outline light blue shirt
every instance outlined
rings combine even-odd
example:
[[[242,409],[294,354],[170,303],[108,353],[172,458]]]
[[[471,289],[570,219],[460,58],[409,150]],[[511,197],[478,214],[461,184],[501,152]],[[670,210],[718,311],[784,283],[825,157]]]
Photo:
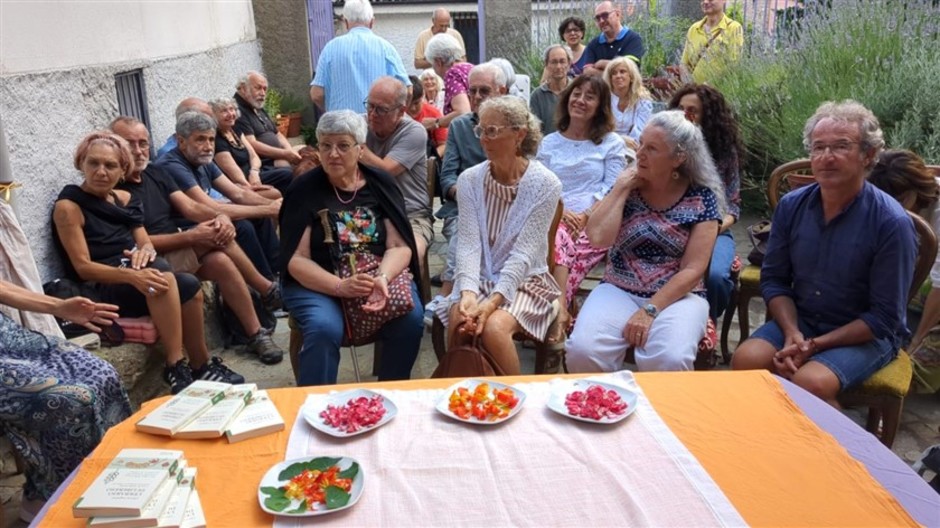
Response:
[[[327,111],[347,109],[360,113],[366,112],[363,102],[367,97],[371,84],[381,76],[392,76],[400,80],[407,86],[411,85],[399,54],[389,42],[373,33],[370,29],[363,27],[354,27],[345,34],[331,39],[322,50],[311,86],[323,87],[325,94],[325,106]]]

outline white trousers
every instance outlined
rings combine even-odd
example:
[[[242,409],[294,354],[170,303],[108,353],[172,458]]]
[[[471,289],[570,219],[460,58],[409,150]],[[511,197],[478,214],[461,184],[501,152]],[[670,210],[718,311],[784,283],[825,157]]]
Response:
[[[623,335],[623,330],[632,315],[648,303],[649,299],[628,293],[611,284],[602,283],[590,293],[579,313],[573,332],[566,343],[566,363],[570,372],[609,372],[622,370],[628,344]],[[709,308],[707,301],[701,297],[690,293],[662,310],[653,321],[645,347],[635,349],[636,365],[640,371],[669,371],[692,370],[699,342],[705,333]]]

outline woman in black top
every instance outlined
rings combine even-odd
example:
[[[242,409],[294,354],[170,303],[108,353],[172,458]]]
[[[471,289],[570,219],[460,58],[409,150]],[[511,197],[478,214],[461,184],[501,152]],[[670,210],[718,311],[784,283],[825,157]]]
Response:
[[[198,278],[188,273],[173,273],[165,260],[158,258],[143,224],[141,203],[126,191],[113,189],[131,168],[132,156],[126,141],[114,134],[103,130],[86,136],[76,150],[74,164],[85,176],[81,185],[67,185],[61,192],[55,204],[53,215],[54,240],[62,254],[67,273],[72,279],[92,282],[99,301],[119,306],[122,315],[132,317],[150,314],[166,352],[164,376],[174,394],[186,387],[195,378],[240,383],[245,379],[224,366],[218,358],[210,359],[205,340],[203,320],[203,296]],[[183,349],[184,343],[192,366],[184,358]]]
[[[363,117],[349,110],[324,113],[317,125],[318,145],[322,166],[298,177],[286,195],[280,218],[281,254],[289,257],[281,268],[283,302],[303,331],[304,345],[300,355],[298,385],[330,384],[336,382],[339,360],[339,348],[344,336],[345,324],[340,298],[368,298],[366,305],[380,310],[389,298],[388,284],[408,267],[415,277],[419,276],[414,237],[404,210],[404,199],[395,181],[387,174],[359,163],[360,145],[365,142],[366,126]],[[416,288],[412,282],[413,308],[411,312],[385,323],[376,338],[385,344],[378,380],[408,379],[417,354],[423,330],[423,311]],[[363,273],[346,278],[337,275],[319,212],[326,208],[336,220],[336,236],[344,255],[352,251],[364,251],[383,257],[375,278]]]
[[[230,180],[237,184],[246,186],[270,199],[280,198],[292,180],[293,174],[290,167],[274,167],[272,163],[265,166],[260,158],[246,139],[244,133],[234,128],[240,112],[233,98],[221,98],[210,102],[218,127],[216,136],[214,161]]]

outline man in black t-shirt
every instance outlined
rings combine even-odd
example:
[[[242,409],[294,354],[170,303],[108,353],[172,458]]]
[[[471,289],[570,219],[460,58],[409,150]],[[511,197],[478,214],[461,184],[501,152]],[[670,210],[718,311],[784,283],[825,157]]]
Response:
[[[247,73],[245,77],[239,80],[234,98],[239,107],[240,115],[235,125],[235,133],[244,134],[248,142],[262,160],[263,164],[284,167],[301,162],[301,157],[292,147],[285,136],[278,131],[275,123],[265,110],[264,105],[268,89],[267,79],[260,73],[252,71]]]
[[[249,285],[260,293],[268,309],[281,308],[279,286],[262,275],[235,241],[235,228],[230,218],[209,206],[193,200],[178,188],[173,178],[158,167],[149,164],[149,133],[144,124],[132,117],[119,117],[113,121],[110,128],[116,134],[128,141],[134,158],[134,166],[119,187],[138,197],[143,205],[145,225],[154,247],[175,267],[189,268],[175,270],[195,273],[200,279],[216,281],[222,296],[241,323],[245,333],[249,338],[248,349],[257,354],[263,363],[272,364],[281,361],[283,353],[259,322],[249,290]],[[191,228],[181,230],[173,218],[177,214],[195,223]],[[225,382],[223,373],[217,376],[208,373],[199,379]],[[223,368],[222,363],[210,363],[209,370]]]

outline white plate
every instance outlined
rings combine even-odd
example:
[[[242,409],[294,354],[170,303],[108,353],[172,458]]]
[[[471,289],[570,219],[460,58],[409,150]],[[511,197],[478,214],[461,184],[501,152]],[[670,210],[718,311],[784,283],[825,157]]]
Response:
[[[600,381],[588,379],[577,379],[579,380],[562,381],[555,383],[547,405],[552,410],[562,415],[575,420],[592,423],[611,424],[619,422],[634,412],[636,408],[638,397],[636,393],[624,387]],[[613,417],[606,417],[599,420],[569,414],[565,403],[567,395],[575,391],[584,391],[592,385],[598,385],[603,388],[615,391],[627,405],[626,411],[621,415]]]
[[[283,511],[272,510],[264,504],[269,495],[262,492],[262,488],[269,487],[279,488],[288,483],[290,479],[280,479],[279,474],[293,463],[306,462],[319,458],[335,458],[339,460],[336,464],[342,471],[348,469],[354,464],[359,464],[356,460],[349,457],[317,457],[310,456],[286,461],[277,464],[267,471],[259,484],[258,495],[259,504],[264,511],[270,514],[293,517],[305,517],[322,515],[343,510],[351,507],[358,501],[362,493],[364,485],[364,471],[360,463],[359,469],[352,483],[349,500],[346,505],[332,509],[326,509],[325,503],[317,503],[318,509],[305,511],[300,513],[288,513],[301,505],[301,500],[292,500],[289,506],[285,507]]]
[[[385,395],[366,389],[355,389],[331,394],[319,399],[312,403],[302,406],[301,413],[305,420],[314,428],[331,436],[343,438],[358,435],[376,429],[393,419],[398,414],[397,406]],[[325,424],[319,414],[330,405],[337,406],[344,406],[351,400],[362,397],[371,398],[380,395],[383,399],[383,404],[386,412],[380,420],[374,425],[362,428],[357,431],[349,433]]]
[[[519,389],[513,386],[490,380],[476,379],[467,379],[453,385],[445,390],[444,394],[436,406],[437,410],[445,415],[461,422],[482,425],[494,425],[502,423],[510,419],[521,411],[526,397],[525,393]],[[492,421],[488,420],[480,420],[475,418],[465,419],[458,416],[449,410],[449,399],[452,393],[459,388],[463,387],[472,392],[482,383],[486,383],[490,385],[491,392],[496,389],[511,389],[519,401],[513,409],[511,409],[508,416],[504,418]]]

